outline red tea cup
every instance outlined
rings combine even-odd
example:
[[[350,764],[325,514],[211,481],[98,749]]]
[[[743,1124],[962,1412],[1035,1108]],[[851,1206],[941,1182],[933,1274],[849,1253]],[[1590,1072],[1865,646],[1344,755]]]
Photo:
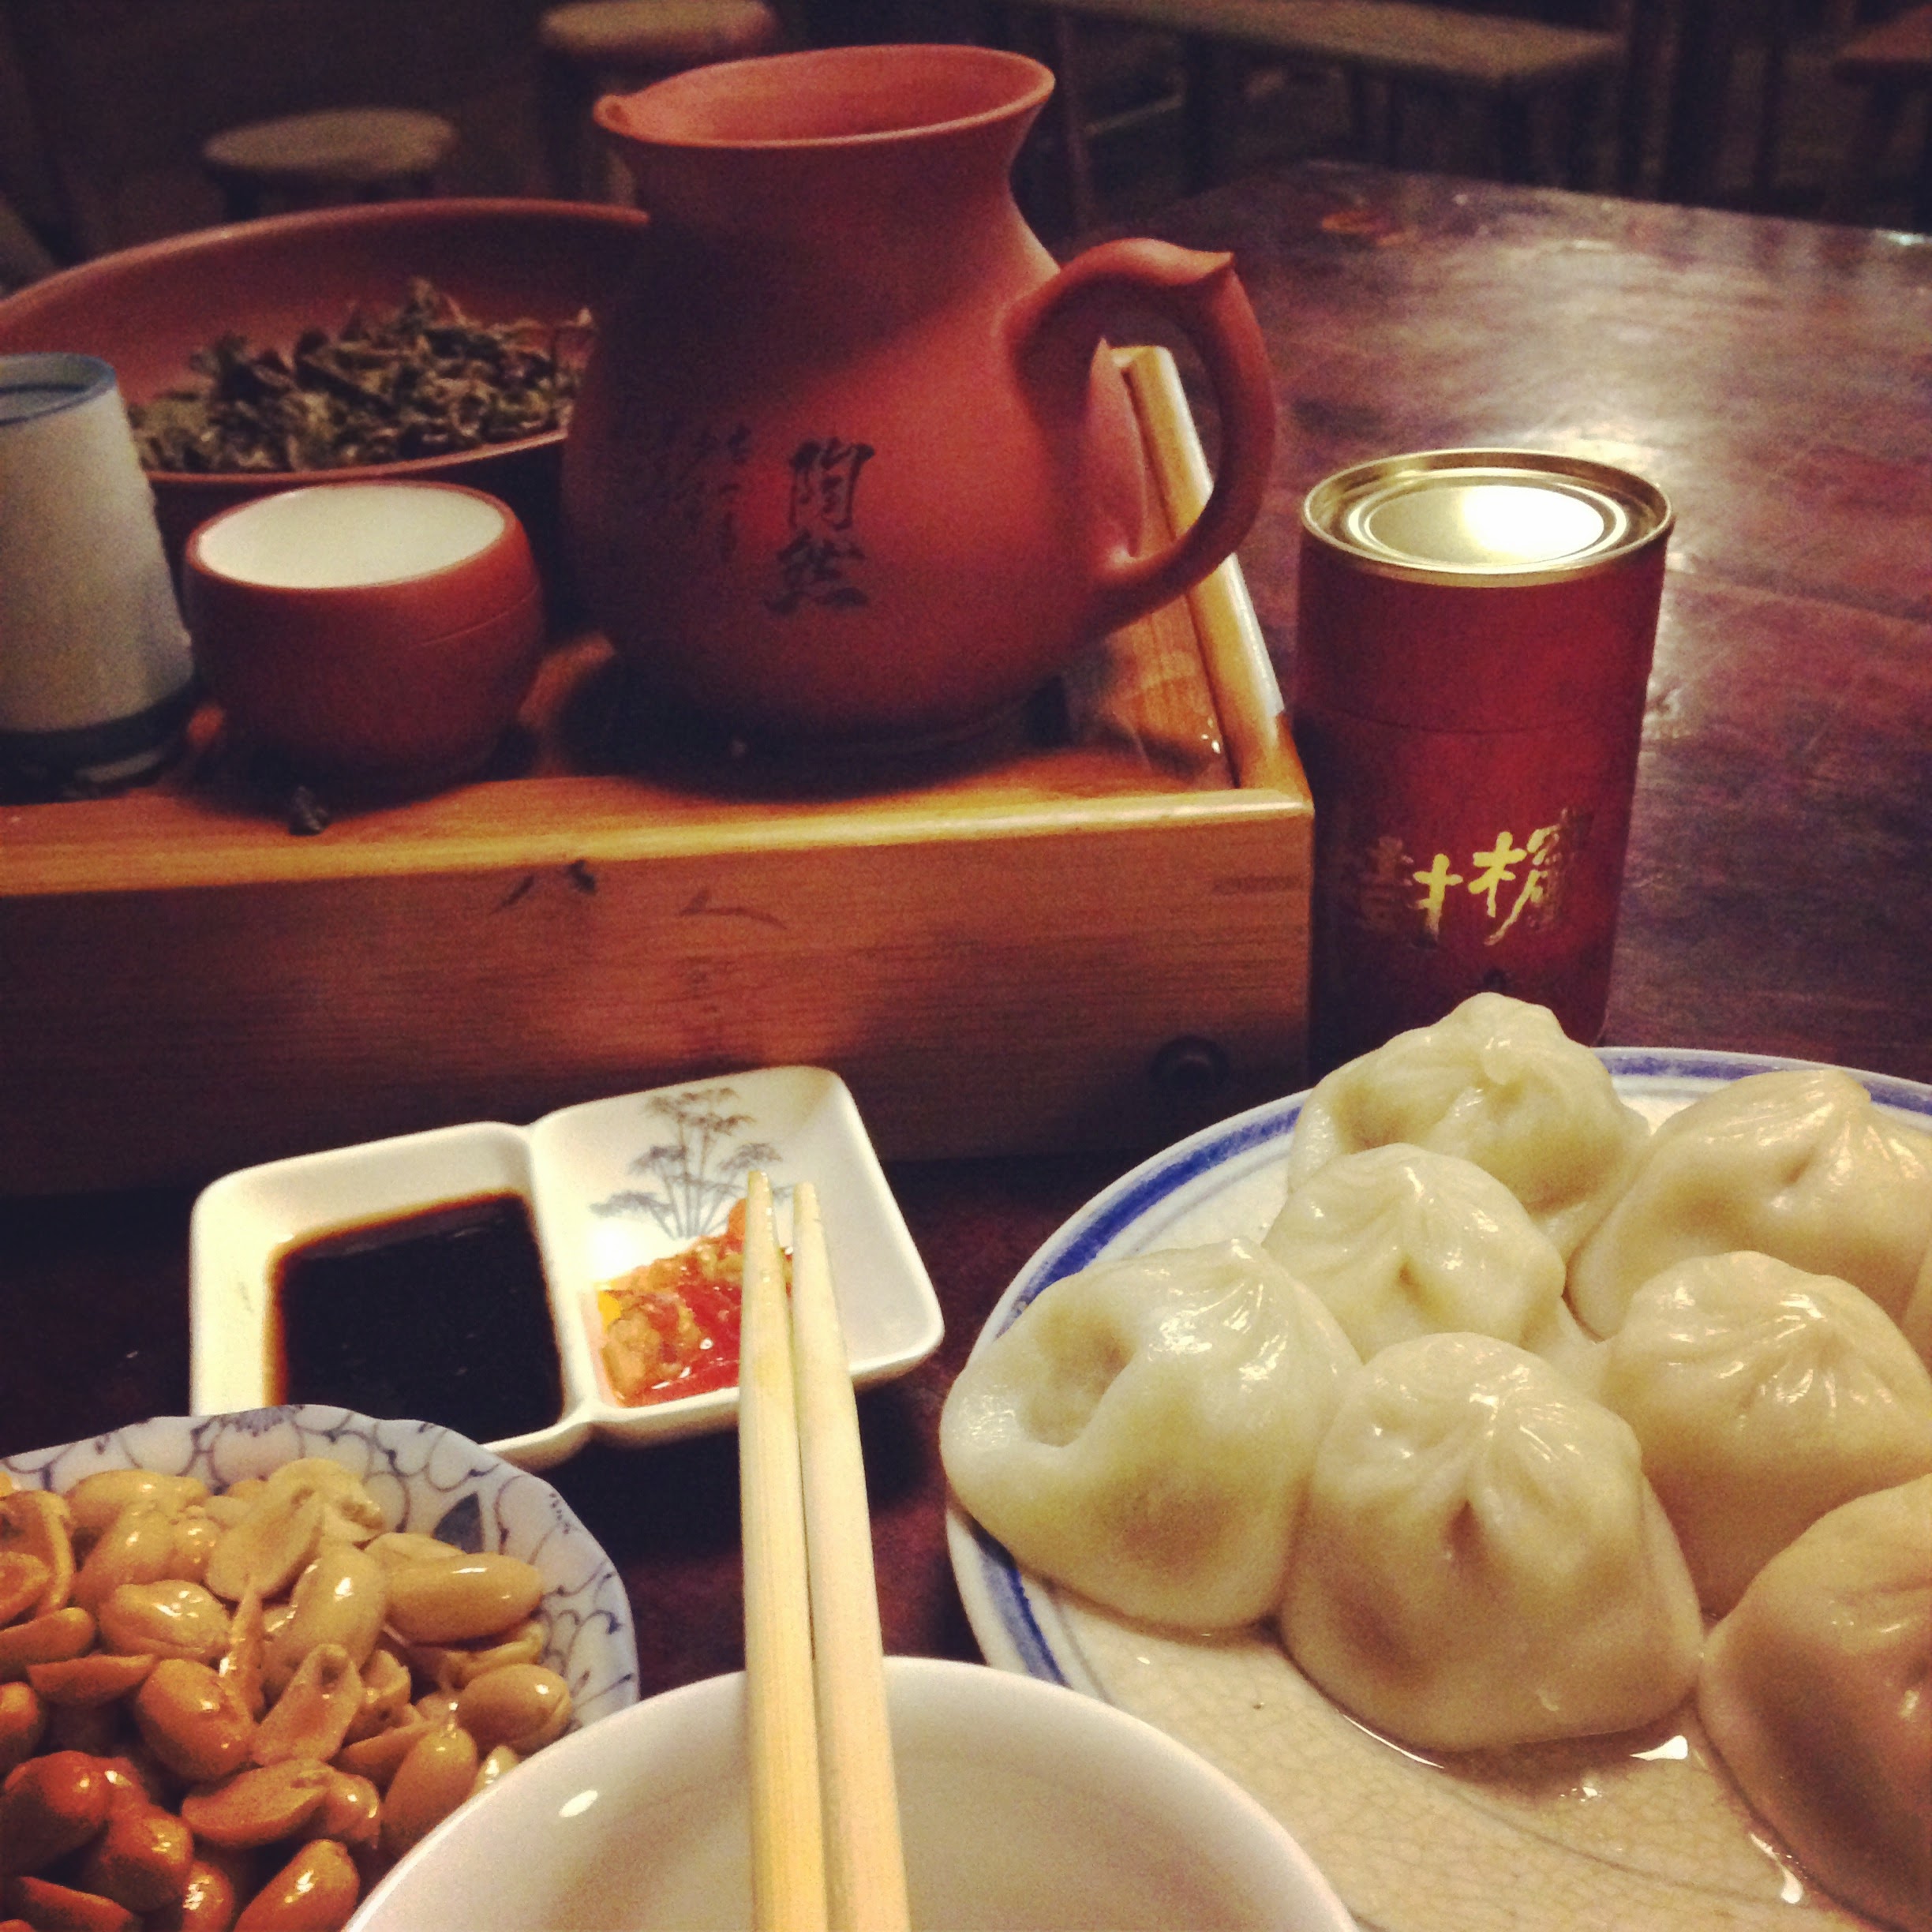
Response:
[[[238,743],[276,758],[291,776],[346,794],[411,794],[434,790],[473,773],[487,762],[530,689],[545,645],[544,602],[530,546],[518,518],[496,497],[456,485],[390,481],[324,483],[242,504],[199,526],[184,553],[184,602],[199,672]]]

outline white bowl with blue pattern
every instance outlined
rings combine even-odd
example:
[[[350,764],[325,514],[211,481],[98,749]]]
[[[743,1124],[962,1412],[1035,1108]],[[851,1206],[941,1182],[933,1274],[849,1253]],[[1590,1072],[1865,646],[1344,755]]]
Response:
[[[571,1730],[582,1729],[638,1701],[638,1680],[634,1627],[623,1581],[602,1548],[552,1486],[451,1430],[421,1421],[373,1420],[343,1409],[312,1405],[255,1410],[210,1417],[155,1418],[80,1441],[0,1458],[0,1467],[17,1486],[67,1492],[90,1473],[129,1467],[197,1477],[216,1492],[302,1457],[325,1457],[352,1470],[384,1508],[392,1529],[426,1533],[469,1551],[504,1553],[531,1563],[545,1578],[545,1594],[537,1613],[548,1631],[542,1661],[562,1675],[571,1690]]]

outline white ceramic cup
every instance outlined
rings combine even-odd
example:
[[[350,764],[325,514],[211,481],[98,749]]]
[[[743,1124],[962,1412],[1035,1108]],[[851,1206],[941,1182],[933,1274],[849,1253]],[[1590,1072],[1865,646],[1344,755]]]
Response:
[[[1128,1932],[1242,1927],[1258,1932],[1352,1932],[1354,1921],[1290,1834],[1241,1788],[1192,1751],[1119,1709],[1043,1681],[953,1661],[893,1657],[886,1670],[912,1921],[921,1932]],[[352,1932],[538,1932],[541,1927],[676,1932],[751,1925],[743,1676],[732,1674],[665,1693],[558,1742],[444,1822],[371,1892],[351,1923]]]
[[[174,752],[192,703],[190,650],[129,424],[113,368],[91,356],[43,353],[0,356],[0,770],[54,784],[110,785],[144,777]]]

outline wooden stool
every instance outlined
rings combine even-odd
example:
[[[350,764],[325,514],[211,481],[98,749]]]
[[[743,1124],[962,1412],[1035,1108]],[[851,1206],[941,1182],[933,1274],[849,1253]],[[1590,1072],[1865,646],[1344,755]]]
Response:
[[[436,114],[401,109],[362,108],[307,113],[242,126],[211,137],[200,149],[204,169],[221,190],[230,219],[249,219],[260,214],[271,194],[299,205],[398,197],[433,192],[435,170],[456,144],[456,129]]]
[[[567,199],[583,196],[591,175],[586,166],[590,110],[601,93],[633,92],[678,71],[769,52],[784,39],[780,16],[766,0],[575,0],[545,11],[539,25],[545,147],[552,190]],[[627,198],[613,163],[602,172],[601,198]]]
[[[1926,124],[1911,185],[1911,219],[1914,229],[1932,233],[1932,4],[1922,4],[1857,35],[1841,48],[1831,64],[1833,76],[1866,89],[1866,98],[1827,211],[1836,219],[1855,219],[1870,206],[1879,167],[1904,112],[1915,93],[1926,95]]]

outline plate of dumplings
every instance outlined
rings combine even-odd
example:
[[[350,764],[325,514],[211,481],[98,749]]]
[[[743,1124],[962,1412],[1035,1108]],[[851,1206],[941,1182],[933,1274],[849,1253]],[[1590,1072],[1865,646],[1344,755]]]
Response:
[[[990,1663],[1065,1683],[1153,1721],[1234,1775],[1295,1833],[1368,1932],[1783,1931],[1792,1926],[1932,1930],[1932,1087],[1810,1063],[1718,1052],[1582,1048],[1541,1008],[1487,992],[1286,1097],[1215,1125],[1148,1160],[1088,1204],[1033,1256],[990,1317],[941,1419],[953,1563],[972,1629]]]

